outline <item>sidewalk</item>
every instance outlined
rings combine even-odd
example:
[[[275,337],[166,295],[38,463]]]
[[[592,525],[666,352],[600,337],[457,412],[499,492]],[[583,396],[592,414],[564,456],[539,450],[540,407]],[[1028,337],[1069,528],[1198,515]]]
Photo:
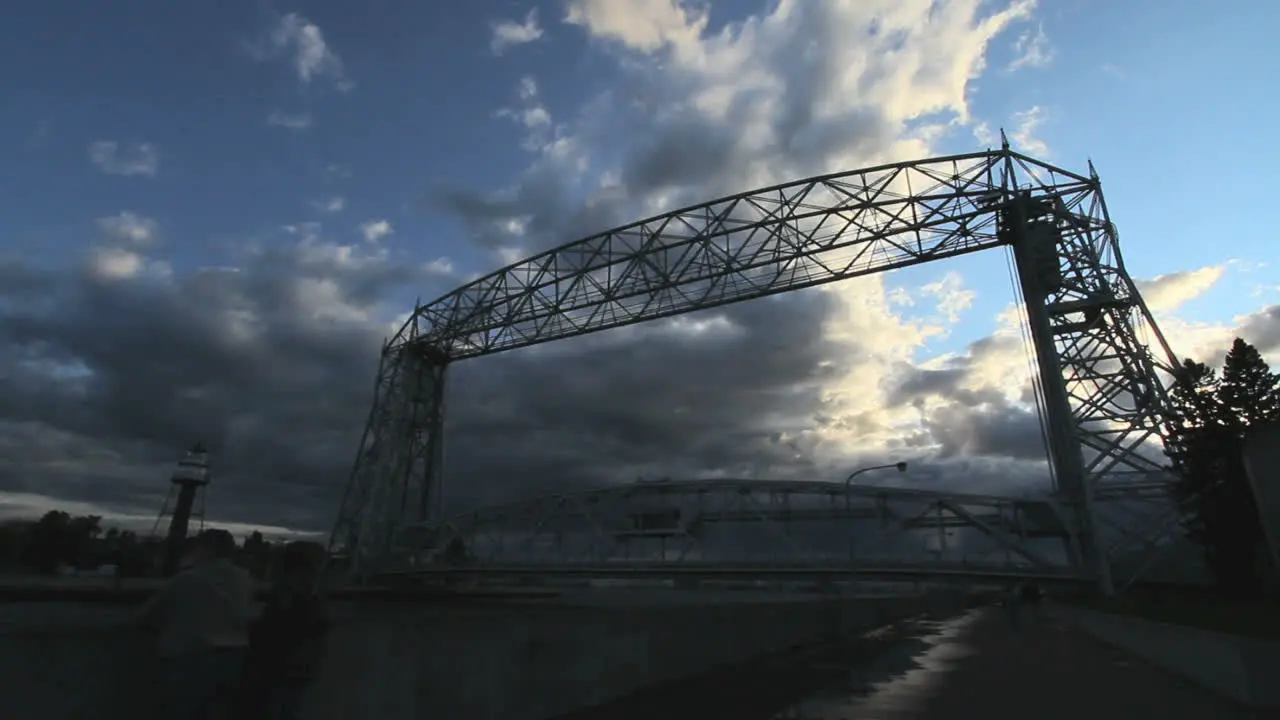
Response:
[[[923,703],[917,714],[902,717],[1011,719],[1026,720],[1130,720],[1134,718],[1161,718],[1165,720],[1207,720],[1257,718],[1279,718],[1280,714],[1250,712],[1228,700],[1049,619],[1024,624],[1016,633],[1000,612],[988,611],[969,628],[968,636],[958,640],[976,652],[958,661]]]
[[[567,716],[564,720],[653,720],[961,720],[1133,720],[1144,717],[1165,720],[1280,720],[1280,714],[1255,714],[1190,683],[1122,653],[1047,618],[1025,623],[1015,632],[1002,612],[991,609],[948,621],[913,623],[886,633],[770,660],[644,691],[605,706]]]

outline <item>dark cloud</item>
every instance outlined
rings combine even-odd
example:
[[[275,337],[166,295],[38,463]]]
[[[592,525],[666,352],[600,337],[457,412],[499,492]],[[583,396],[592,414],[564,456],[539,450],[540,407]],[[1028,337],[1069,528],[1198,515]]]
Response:
[[[159,510],[173,461],[197,437],[214,448],[217,476],[208,501],[213,518],[324,531],[334,516],[371,398],[371,381],[380,344],[401,309],[392,298],[448,284],[428,268],[309,237],[245,257],[238,268],[169,272],[153,266],[129,277],[112,276],[102,258],[60,272],[8,261],[0,297],[0,490],[92,504],[108,512],[144,514]],[[981,340],[943,369],[927,370],[870,358],[874,351],[828,331],[841,309],[836,294],[810,290],[465,362],[450,370],[445,505],[452,510],[548,492],[658,477],[704,476],[839,479],[851,468],[896,457],[911,458],[911,473],[884,479],[895,484],[994,493],[1045,488],[1047,476],[1037,418],[995,389],[970,389],[964,379],[1001,345]],[[864,389],[876,402],[843,406],[826,392],[858,368],[871,367],[881,383]],[[915,407],[919,421],[884,444],[865,446],[858,439],[885,432],[884,409]],[[818,430],[844,438],[834,447],[815,438]],[[1250,320],[1265,329],[1270,310]]]
[[[400,288],[417,291],[440,280],[385,257],[361,256],[310,237],[293,246],[246,257],[239,268],[112,277],[100,261],[60,273],[8,261],[0,298],[0,415],[7,451],[0,470],[2,488],[120,506],[158,506],[171,462],[196,437],[213,447],[218,474],[213,493],[219,513],[239,521],[323,526],[331,519],[367,411],[376,356],[393,311],[381,303]],[[779,445],[775,425],[779,413],[801,424],[817,401],[818,364],[831,352],[819,331],[829,298],[813,293],[729,308],[700,326],[681,322],[635,328],[557,348],[536,349],[460,364],[450,378],[450,499],[467,504],[550,488],[594,484],[638,474],[732,468],[755,473],[793,461],[794,451]]]
[[[700,329],[688,322],[658,323],[610,333],[549,352],[523,351],[462,363],[453,374],[449,462],[452,497],[486,500],[520,485],[522,494],[553,485],[597,485],[649,476],[719,472],[749,476],[785,475],[807,467],[813,462],[780,440],[779,425],[809,426],[815,409],[821,408],[820,383],[826,370],[823,365],[839,349],[823,338],[820,325],[831,300],[819,292],[732,306],[713,314],[694,315],[709,327]],[[527,464],[555,459],[545,477],[529,471]]]
[[[688,113],[658,127],[659,132],[639,144],[622,173],[622,181],[631,191],[642,195],[649,191],[702,185],[709,179],[707,175],[722,172],[741,161],[737,138],[722,126],[697,113]]]
[[[452,216],[460,222],[470,239],[485,249],[521,248],[524,253],[530,254],[589,236],[637,219],[627,213],[634,204],[623,195],[597,189],[586,196],[574,188],[580,174],[555,163],[545,163],[532,167],[513,188],[497,193],[480,193],[447,188],[437,189],[429,198],[429,207]]]
[[[367,411],[377,353],[398,309],[387,299],[428,287],[447,289],[442,278],[387,256],[363,255],[309,235],[294,244],[246,256],[237,269],[143,270],[128,278],[110,275],[102,259],[60,273],[9,261],[0,293],[0,420],[6,461],[0,462],[0,489],[92,503],[114,511],[144,513],[158,511],[172,462],[197,437],[213,448],[217,475],[209,500],[212,515],[239,522],[325,529],[334,515]],[[875,419],[830,407],[823,390],[868,353],[824,331],[837,306],[831,293],[802,292],[461,363],[450,372],[446,504],[458,508],[561,489],[630,481],[641,476],[833,477],[858,460],[858,448],[834,454],[817,450],[811,429],[875,427]],[[1004,452],[1002,444],[969,441],[963,453]]]
[[[995,403],[969,409],[959,404],[946,406],[935,411],[926,418],[923,425],[930,438],[940,445],[939,458],[948,458],[964,455],[972,456],[1003,457],[1031,460],[1043,459],[1046,453],[1042,438],[1039,418],[1034,411],[1011,406],[1006,403]]]
[[[961,368],[952,368],[940,370],[926,370],[905,366],[903,375],[896,385],[889,390],[889,399],[896,404],[912,402],[920,398],[932,395],[942,395],[949,396],[958,391],[965,376],[965,370]]]
[[[370,389],[377,349],[387,330],[364,318],[381,312],[381,293],[433,283],[435,279],[385,258],[344,256],[342,249],[309,239],[287,249],[256,253],[236,269],[203,269],[168,277],[158,274],[119,278],[105,273],[101,263],[56,273],[10,261],[0,295],[0,416],[8,438],[23,443],[9,456],[23,459],[0,466],[4,484],[87,501],[130,500],[151,504],[173,461],[197,437],[215,449],[219,473],[214,492],[222,511],[249,521],[270,522],[303,499],[310,505],[292,519],[314,525],[328,510],[351,456]]]
[[[1014,405],[1000,389],[989,387],[974,389],[968,386],[973,367],[988,349],[990,339],[983,339],[971,344],[968,355],[950,362],[951,367],[939,370],[927,370],[908,366],[901,371],[898,382],[886,394],[886,403],[891,406],[909,404],[922,410],[921,430],[916,442],[936,448],[938,459],[948,459],[962,456],[1011,458],[1040,461],[1046,456],[1039,418],[1030,405]],[[927,400],[944,400],[945,404],[924,412]],[[1034,404],[1029,383],[1023,394],[1025,399]]]

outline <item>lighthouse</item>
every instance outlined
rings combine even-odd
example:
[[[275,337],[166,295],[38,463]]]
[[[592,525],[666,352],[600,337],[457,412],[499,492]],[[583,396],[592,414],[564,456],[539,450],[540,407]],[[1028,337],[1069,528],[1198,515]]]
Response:
[[[209,451],[198,442],[189,449],[178,463],[170,479],[170,490],[153,530],[155,536],[165,516],[169,516],[170,520],[166,537],[163,572],[167,577],[177,571],[183,548],[193,518],[199,522],[198,531],[203,529],[205,490],[210,481]]]

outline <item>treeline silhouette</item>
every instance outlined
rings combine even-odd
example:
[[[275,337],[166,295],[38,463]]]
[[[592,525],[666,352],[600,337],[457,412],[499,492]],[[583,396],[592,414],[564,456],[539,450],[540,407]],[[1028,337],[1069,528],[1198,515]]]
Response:
[[[124,578],[157,577],[161,575],[165,549],[164,537],[140,536],[135,532],[112,527],[103,529],[101,516],[76,516],[54,510],[33,521],[12,521],[0,526],[0,572],[15,574],[53,575],[62,572],[101,572]],[[259,579],[269,579],[286,542],[269,542],[260,532],[254,531],[240,543],[237,561]],[[319,543],[293,540],[289,544],[309,546],[310,552],[322,557],[326,549]]]
[[[1276,569],[1266,548],[1264,531],[1255,496],[1244,465],[1243,444],[1247,431],[1252,427],[1280,421],[1280,374],[1274,373],[1254,346],[1236,337],[1227,355],[1220,374],[1205,364],[1186,358],[1171,391],[1177,431],[1170,456],[1180,477],[1175,493],[1181,509],[1183,526],[1188,537],[1203,548],[1205,562],[1223,594],[1239,600],[1257,599],[1266,593],[1266,577],[1275,577]],[[1273,477],[1277,468],[1264,469]]]

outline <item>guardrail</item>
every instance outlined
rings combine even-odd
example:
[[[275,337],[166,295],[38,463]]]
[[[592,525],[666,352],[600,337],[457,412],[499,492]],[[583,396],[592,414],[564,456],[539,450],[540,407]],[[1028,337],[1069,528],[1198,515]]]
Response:
[[[1066,569],[1008,566],[944,565],[861,565],[857,567],[824,565],[785,565],[771,566],[684,562],[680,563],[622,564],[524,564],[426,567],[401,569],[377,574],[374,578],[549,578],[612,579],[712,579],[737,580],[934,580],[938,579],[1003,581],[1022,580],[1077,583],[1090,581]]]

